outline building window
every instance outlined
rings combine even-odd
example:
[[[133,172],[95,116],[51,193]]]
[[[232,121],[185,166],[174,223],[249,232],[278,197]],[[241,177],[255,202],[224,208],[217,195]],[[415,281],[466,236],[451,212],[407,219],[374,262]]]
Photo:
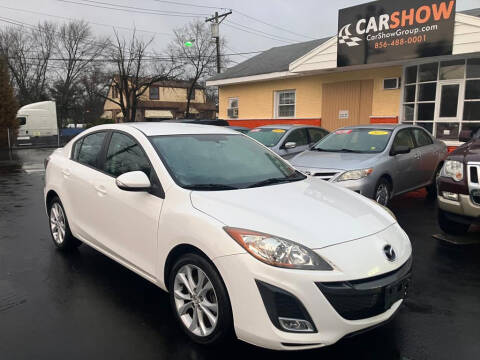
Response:
[[[159,100],[159,87],[157,87],[151,86],[149,89],[149,99],[152,100]]]
[[[112,98],[115,99],[119,98],[119,90],[117,85],[113,85],[112,88]]]
[[[238,102],[238,98],[229,98],[228,102],[228,106],[227,113],[228,117],[234,119],[238,118],[239,111]]]
[[[275,118],[288,118],[295,117],[295,112],[296,94],[295,90],[287,90],[283,91],[277,91],[275,94]]]
[[[439,139],[456,141],[461,131],[466,130],[475,130],[480,128],[480,58],[469,58],[419,64],[405,67],[404,72],[405,84],[403,85],[401,117],[403,123],[414,124],[424,127]]]

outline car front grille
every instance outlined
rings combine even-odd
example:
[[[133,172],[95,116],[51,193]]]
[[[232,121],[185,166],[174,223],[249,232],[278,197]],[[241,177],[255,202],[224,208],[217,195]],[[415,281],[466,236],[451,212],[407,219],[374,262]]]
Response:
[[[480,205],[480,183],[479,179],[480,173],[480,163],[476,162],[472,162],[467,164],[468,174],[467,173],[468,179],[468,183],[469,191],[471,195],[472,202],[478,205]]]
[[[410,281],[410,277],[412,260],[410,258],[402,267],[392,272],[378,276],[360,280],[340,282],[316,282],[317,286],[335,310],[344,318],[348,320],[357,320],[372,317],[380,314],[388,310],[393,303],[387,303],[387,292],[393,286],[399,285],[407,289]]]

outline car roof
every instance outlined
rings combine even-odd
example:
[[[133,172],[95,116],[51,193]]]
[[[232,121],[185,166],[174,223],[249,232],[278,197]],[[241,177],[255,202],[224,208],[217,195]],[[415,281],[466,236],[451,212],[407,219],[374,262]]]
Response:
[[[311,125],[297,124],[272,124],[270,125],[265,125],[257,127],[257,129],[262,128],[275,128],[287,130],[294,128],[309,127],[321,128],[318,126]]]
[[[139,130],[147,136],[168,135],[197,134],[238,134],[237,132],[226,127],[185,123],[175,123],[153,122],[134,122],[132,123],[125,123],[108,125],[108,129],[116,129],[120,130],[129,127]]]
[[[399,128],[413,127],[412,125],[406,124],[365,124],[367,125],[363,125],[347,126],[340,129],[358,129],[362,128],[373,129],[378,129],[393,130]]]

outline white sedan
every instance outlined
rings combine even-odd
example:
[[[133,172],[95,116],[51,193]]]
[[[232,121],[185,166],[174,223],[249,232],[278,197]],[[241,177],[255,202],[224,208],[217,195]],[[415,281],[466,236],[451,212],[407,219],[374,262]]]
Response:
[[[271,151],[251,138],[226,128],[191,124],[134,123],[98,126],[85,131],[46,159],[45,200],[53,241],[59,250],[71,250],[84,242],[170,293],[172,308],[180,325],[188,336],[196,342],[204,344],[218,343],[234,334],[241,340],[270,349],[293,350],[320,347],[332,344],[344,337],[378,325],[390,319],[402,303],[410,281],[412,248],[409,239],[392,214],[377,204],[353,192],[314,178],[307,178]]]

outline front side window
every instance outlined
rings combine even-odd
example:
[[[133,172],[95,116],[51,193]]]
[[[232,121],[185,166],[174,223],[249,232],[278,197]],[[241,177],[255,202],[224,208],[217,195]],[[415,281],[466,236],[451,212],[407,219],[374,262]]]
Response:
[[[295,142],[297,146],[301,146],[308,145],[308,138],[307,131],[304,127],[303,129],[296,129],[291,132],[287,137],[284,143],[291,142]]]
[[[411,149],[415,148],[415,146],[411,130],[410,129],[406,129],[398,132],[395,138],[393,143],[393,147],[401,146],[405,146]]]
[[[368,153],[375,153],[382,152],[387,145],[391,135],[391,130],[385,129],[363,128],[356,128],[354,129],[341,129],[331,133],[318,142],[312,149],[316,151],[339,152]]]
[[[286,91],[280,91],[276,92],[276,117],[282,118],[287,117],[294,117],[295,115],[296,94],[295,90],[290,90]]]
[[[18,117],[17,119],[19,126],[27,125],[26,124],[26,117]]]
[[[149,89],[149,99],[152,100],[159,100],[159,87],[151,86]]]
[[[257,128],[248,132],[247,135],[268,147],[272,147],[276,146],[282,137],[284,137],[286,133],[286,129],[274,128]]]
[[[76,160],[81,163],[90,166],[94,167],[98,167],[103,144],[107,132],[98,132],[86,136],[76,144],[78,144],[81,142],[77,153],[77,146],[75,147],[74,152],[74,157],[76,154]]]
[[[269,185],[277,183],[301,180],[306,179],[286,162],[248,137],[241,135],[205,134],[197,135],[179,135],[157,136],[151,137],[152,142],[165,165],[178,185],[188,189],[205,190],[226,190]]]
[[[115,132],[112,136],[108,147],[106,159],[104,165],[104,171],[113,176],[117,177],[125,173],[133,171],[143,171],[150,178],[151,167],[149,161],[138,143],[134,139],[127,135]]]
[[[415,128],[414,130],[413,128],[413,132],[416,142],[417,146],[420,147],[424,146],[431,145],[433,142],[431,138],[424,130]]]

